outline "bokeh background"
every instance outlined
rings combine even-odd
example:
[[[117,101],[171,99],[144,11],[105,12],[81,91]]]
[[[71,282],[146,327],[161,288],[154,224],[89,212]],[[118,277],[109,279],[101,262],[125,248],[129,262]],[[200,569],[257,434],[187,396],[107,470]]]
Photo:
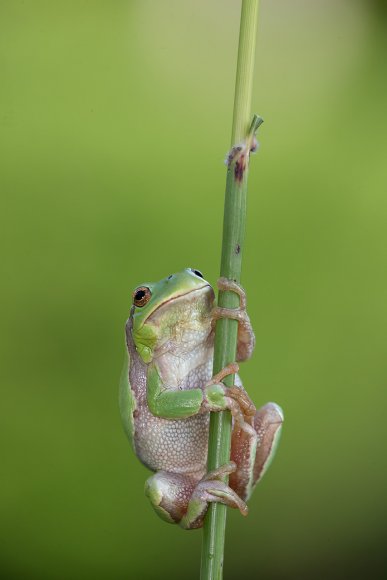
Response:
[[[225,171],[223,160],[229,148],[239,17],[238,1],[66,0],[0,0],[1,325],[1,413],[0,576],[6,579],[51,579],[198,578],[202,532],[184,532],[157,519],[142,492],[148,472],[134,457],[120,424],[116,392],[125,349],[123,331],[133,287],[146,280],[157,280],[188,265],[201,269],[209,280],[216,281],[219,269]],[[279,579],[384,577],[387,508],[386,393],[387,292],[386,3],[361,0],[261,0],[254,96],[254,110],[266,119],[259,133],[260,149],[253,161],[249,190],[248,225],[243,276],[257,338],[256,355],[242,370],[243,379],[257,406],[273,399],[283,406],[287,418],[277,458],[251,500],[249,518],[229,512],[224,577]]]

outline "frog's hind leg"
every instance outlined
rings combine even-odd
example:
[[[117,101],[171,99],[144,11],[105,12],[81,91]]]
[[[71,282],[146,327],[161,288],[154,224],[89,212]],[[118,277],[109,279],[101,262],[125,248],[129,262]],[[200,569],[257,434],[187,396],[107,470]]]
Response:
[[[256,412],[251,422],[253,429],[244,429],[235,422],[232,435],[231,452],[231,460],[235,462],[237,466],[236,471],[230,475],[229,485],[244,501],[248,500],[255,486],[262,477],[269,466],[275,452],[279,437],[283,420],[283,413],[279,406],[274,403],[268,403]]]
[[[183,517],[187,510],[188,505],[193,492],[201,477],[171,473],[164,471],[159,471],[147,480],[145,486],[145,492],[157,514],[165,521],[169,523],[179,523]]]
[[[193,529],[201,527],[210,502],[219,502],[240,510],[243,515],[247,515],[247,506],[235,492],[220,479],[236,470],[235,463],[231,462],[211,472],[201,478],[193,476],[160,471],[147,480],[145,490],[155,510],[161,518],[170,523],[177,523],[185,529]]]

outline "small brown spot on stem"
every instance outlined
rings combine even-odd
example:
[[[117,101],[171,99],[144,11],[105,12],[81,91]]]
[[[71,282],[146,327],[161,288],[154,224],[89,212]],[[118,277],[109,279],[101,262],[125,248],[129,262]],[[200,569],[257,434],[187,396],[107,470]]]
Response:
[[[235,251],[235,252],[238,256],[239,252],[240,254],[241,248],[239,244],[236,244]]]
[[[243,153],[235,163],[234,173],[235,179],[238,182],[242,182],[245,170],[246,165],[245,160],[245,156]]]

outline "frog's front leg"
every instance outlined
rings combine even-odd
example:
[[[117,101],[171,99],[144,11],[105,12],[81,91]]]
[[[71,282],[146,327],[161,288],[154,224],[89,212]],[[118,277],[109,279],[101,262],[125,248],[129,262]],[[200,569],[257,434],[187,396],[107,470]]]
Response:
[[[239,308],[232,309],[219,307],[215,307],[212,313],[213,320],[215,321],[221,318],[226,318],[236,320],[238,321],[238,338],[236,358],[237,361],[243,361],[250,358],[255,346],[255,337],[249,317],[246,310],[246,294],[244,290],[239,284],[232,280],[222,277],[218,279],[217,284],[220,291],[232,291],[239,295],[240,303]]]
[[[153,415],[167,419],[183,419],[198,414],[229,410],[233,416],[236,423],[246,430],[252,430],[249,424],[255,414],[256,409],[245,391],[236,386],[226,387],[222,382],[227,375],[238,373],[239,367],[237,363],[231,363],[214,376],[201,388],[195,388],[184,390],[168,389],[161,378],[159,369],[156,363],[151,363],[148,368],[147,375],[147,400],[149,409]]]
[[[243,515],[247,515],[247,507],[244,501],[227,485],[221,479],[237,470],[234,462],[229,463],[207,474],[203,477],[186,474],[179,474],[160,471],[146,481],[145,492],[156,512],[161,518],[170,523],[177,523],[185,529],[194,529],[202,526],[209,502],[219,502],[233,508],[238,508]]]

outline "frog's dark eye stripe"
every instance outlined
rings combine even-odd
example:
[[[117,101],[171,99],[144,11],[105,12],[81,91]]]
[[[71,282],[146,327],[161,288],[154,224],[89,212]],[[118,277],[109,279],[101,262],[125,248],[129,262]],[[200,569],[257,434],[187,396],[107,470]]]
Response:
[[[193,273],[201,278],[204,278],[203,274],[198,270],[194,269],[191,269],[191,270]]]
[[[133,292],[133,304],[138,307],[142,307],[146,304],[147,304],[151,297],[151,292],[149,288],[144,286],[142,286],[138,288]]]

